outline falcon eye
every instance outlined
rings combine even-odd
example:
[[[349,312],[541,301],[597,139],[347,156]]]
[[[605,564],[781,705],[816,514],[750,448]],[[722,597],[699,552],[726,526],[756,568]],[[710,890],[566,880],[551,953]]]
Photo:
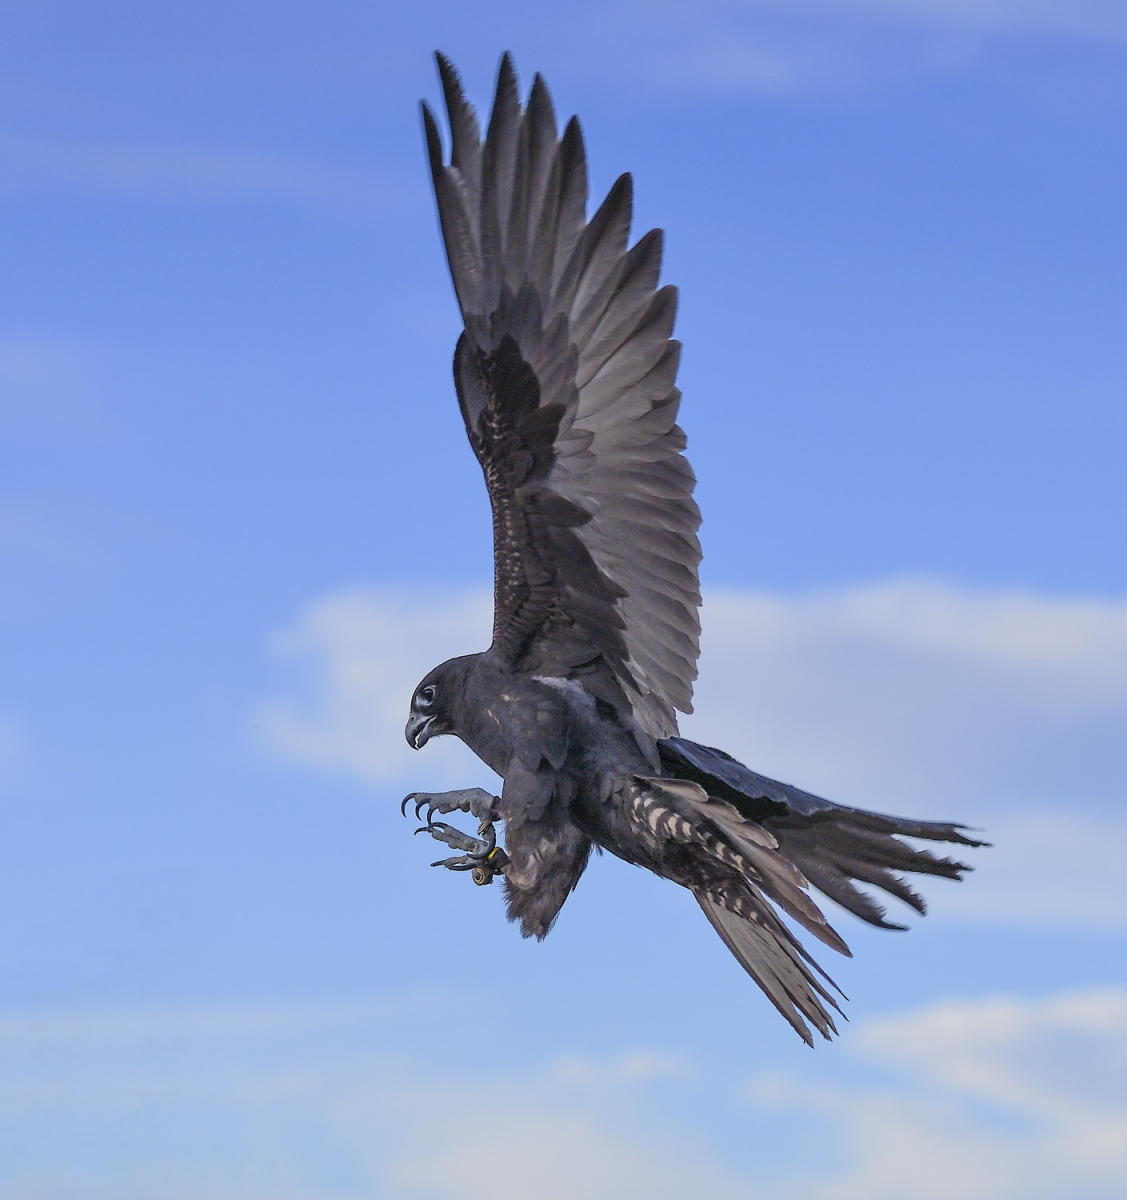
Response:
[[[420,689],[418,696],[418,705],[422,708],[430,707],[434,702],[436,695],[436,689],[432,684]]]

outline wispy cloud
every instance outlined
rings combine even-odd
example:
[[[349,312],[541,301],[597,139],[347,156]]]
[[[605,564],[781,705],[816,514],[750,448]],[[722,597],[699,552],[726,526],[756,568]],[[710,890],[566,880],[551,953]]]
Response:
[[[29,737],[22,723],[11,713],[0,710],[0,796],[7,790],[8,782],[15,776],[17,768],[24,762],[29,750]]]
[[[112,386],[112,376],[103,349],[69,339],[37,333],[8,332],[0,336],[0,429],[6,442],[54,447],[76,443],[103,445],[121,437],[102,398]]]
[[[678,1197],[694,1181],[729,1189],[737,1180],[684,1140],[665,1148],[621,1113],[602,1087],[611,1079],[637,1090],[668,1078],[672,1054],[651,1049],[584,1059],[584,1078],[559,1079],[558,1063],[530,1062],[515,1073],[490,1061],[444,1069],[426,1051],[440,1036],[402,1037],[404,1020],[433,1030],[440,1007],[417,997],[363,1001],[0,1013],[0,1114],[19,1143],[5,1159],[4,1199],[59,1195],[137,1200],[178,1200],[182,1197],[306,1200],[329,1194],[350,1200],[366,1197],[572,1197]]]
[[[798,1176],[772,1192],[789,1200],[898,1200],[907,1194],[922,1200],[944,1200],[954,1194],[972,1200],[1055,1200],[1063,1196],[1108,1200],[1127,1189],[1127,1004],[1127,990],[1117,989],[1056,995],[1038,999],[1000,998],[952,1002],[870,1023],[861,1029],[852,1053],[864,1063],[889,1070],[893,1078],[882,1087],[841,1087],[798,1076],[760,1077],[750,1091],[756,1103],[776,1109],[780,1105],[819,1115],[840,1142],[847,1161],[840,1172]]]
[[[339,162],[257,148],[183,144],[144,144],[9,138],[0,148],[6,165],[0,191],[11,193],[67,191],[123,198],[183,203],[283,203],[335,216],[361,216],[370,221],[373,213],[415,193],[412,181],[390,179],[367,166],[350,167]]]
[[[437,1200],[589,1197],[595,1200],[771,1193],[783,1200],[946,1200],[952,1194],[974,1200],[1112,1200],[1126,1188],[1127,990],[1111,989],[1026,998],[978,997],[897,1013],[862,1025],[842,1046],[851,1059],[848,1086],[840,1083],[840,1053],[741,1084],[737,1073],[706,1074],[670,1047],[583,1055],[580,1075],[560,1070],[560,1060],[534,1059],[513,1070],[489,1059],[444,1067],[422,1051],[442,1037],[404,1039],[399,1030],[406,1014],[431,1018],[440,1009],[410,998],[303,1004],[0,1014],[0,1107],[6,1128],[4,1200],[64,1195],[125,1200],[185,1200],[189,1196],[246,1200],[425,1196]],[[801,1122],[803,1155],[778,1152],[770,1129],[747,1117],[748,1102],[774,1122]],[[738,1148],[708,1139],[702,1129],[743,1129]],[[700,1116],[687,1122],[686,1104]]]
[[[684,727],[701,740],[720,737],[729,749],[755,757],[766,771],[802,772],[813,788],[832,787],[853,802],[949,804],[954,795],[993,808],[1054,802],[1064,794],[1074,803],[1120,800],[1111,727],[1127,721],[1127,602],[986,591],[926,580],[902,580],[788,596],[760,592],[712,593],[706,597],[698,712]],[[739,703],[731,702],[732,681],[753,681],[739,688]]]
[[[560,1055],[551,1066],[551,1075],[560,1082],[585,1087],[595,1086],[600,1087],[637,1084],[659,1079],[683,1077],[692,1072],[692,1065],[685,1057],[667,1051],[637,1050],[622,1053],[608,1058],[597,1058],[591,1055],[573,1054]]]
[[[679,1200],[688,1195],[716,1196],[745,1194],[750,1183],[709,1158],[671,1128],[665,1141],[654,1138],[651,1131],[630,1132],[604,1114],[556,1104],[541,1097],[526,1096],[514,1104],[511,1090],[508,1098],[497,1095],[495,1102],[472,1113],[455,1127],[450,1137],[411,1147],[396,1165],[390,1178],[404,1196],[422,1195],[440,1200],[522,1200],[532,1195],[545,1200],[571,1200],[578,1195],[594,1200]],[[497,1171],[466,1169],[469,1163],[497,1163]]]
[[[1111,42],[1127,42],[1127,11],[1115,0],[804,0],[810,7],[866,14],[875,14],[900,23],[915,22],[1018,35],[1061,34]]]
[[[294,685],[262,703],[254,721],[265,746],[281,759],[371,782],[406,779],[411,768],[419,769],[420,761],[403,739],[407,702],[419,680],[438,661],[488,645],[491,622],[491,599],[482,592],[430,601],[421,587],[418,595],[388,590],[354,590],[330,594],[311,604],[291,626],[271,637],[270,648],[277,662],[296,669]],[[426,767],[427,777],[454,780],[459,770],[481,773],[480,763],[452,738],[438,740],[435,761]]]
[[[837,93],[962,71],[978,63],[996,47],[1038,41],[1069,42],[1116,49],[1127,47],[1127,11],[1114,0],[876,0],[710,0],[690,8],[671,0],[646,6],[644,22],[636,0],[600,9],[600,22],[617,35],[611,40],[617,52],[627,37],[634,51],[628,68],[658,90],[756,94],[784,99],[814,93]],[[584,57],[598,59],[598,49]]]
[[[1080,919],[1118,928],[1127,923],[1127,894],[1119,865],[1127,854],[1127,824],[1122,817],[1118,767],[1120,732],[1127,722],[1127,603],[981,591],[930,582],[902,581],[795,596],[754,592],[713,594],[706,599],[704,652],[695,715],[683,723],[687,735],[721,746],[763,771],[851,804],[988,826],[997,847],[984,862],[983,884],[950,901],[945,891],[935,909],[978,920],[1052,926]],[[259,710],[256,724],[268,750],[284,760],[378,784],[429,787],[488,783],[488,772],[459,744],[448,738],[417,756],[402,741],[407,699],[418,680],[436,661],[483,645],[490,629],[489,599],[483,593],[416,603],[402,593],[352,591],[317,600],[272,642],[274,651],[294,674]]]

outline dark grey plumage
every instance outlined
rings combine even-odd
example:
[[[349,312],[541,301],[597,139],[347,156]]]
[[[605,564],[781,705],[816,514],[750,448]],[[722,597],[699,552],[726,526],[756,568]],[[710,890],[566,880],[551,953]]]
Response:
[[[584,143],[574,118],[559,136],[550,97],[539,75],[522,107],[510,58],[502,60],[491,119],[484,141],[452,65],[437,56],[452,137],[449,161],[431,111],[423,104],[427,147],[450,269],[465,326],[454,353],[455,384],[469,439],[484,472],[494,517],[495,617],[490,649],[441,664],[423,679],[413,697],[407,737],[416,748],[440,733],[456,734],[505,780],[495,806],[480,791],[417,796],[434,811],[472,810],[487,830],[493,818],[505,821],[507,909],[526,935],[544,937],[585,866],[593,844],[688,887],[726,944],[794,1028],[810,1042],[810,1027],[831,1035],[834,986],[775,913],[774,904],[815,937],[845,954],[849,951],[808,894],[807,881],[865,920],[886,926],[881,908],[855,882],[873,884],[923,910],[921,901],[893,871],[907,870],[958,878],[965,866],[910,848],[896,834],[977,846],[952,824],[910,821],[844,808],[757,775],[726,755],[677,737],[675,710],[689,712],[698,651],[698,511],[677,417],[675,289],[658,286],[662,234],[653,230],[630,248],[631,178],[622,175],[589,221]],[[475,841],[439,822],[427,829],[458,849]]]

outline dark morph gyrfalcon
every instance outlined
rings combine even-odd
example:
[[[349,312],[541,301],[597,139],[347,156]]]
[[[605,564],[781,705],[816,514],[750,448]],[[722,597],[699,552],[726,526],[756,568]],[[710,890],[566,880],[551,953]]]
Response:
[[[496,613],[490,649],[447,661],[427,674],[413,695],[405,736],[415,749],[439,734],[455,734],[505,781],[499,798],[479,788],[406,797],[427,813],[425,830],[460,853],[441,862],[482,882],[503,875],[509,915],[527,936],[544,938],[596,846],[688,888],[730,950],[804,1040],[833,1033],[834,985],[780,919],[775,906],[829,947],[850,953],[809,894],[808,884],[872,924],[890,927],[879,904],[855,884],[872,884],[924,912],[923,901],[896,872],[904,870],[958,879],[966,866],[906,845],[896,835],[975,846],[959,825],[897,818],[841,806],[758,775],[725,753],[678,737],[675,711],[689,712],[698,654],[698,511],[678,417],[678,343],[672,339],[676,292],[658,283],[663,234],[654,229],[628,248],[632,185],[623,174],[588,220],[585,151],[574,117],[559,136],[550,95],[539,76],[522,106],[511,61],[504,56],[485,139],[451,63],[437,56],[453,144],[447,163],[436,121],[423,104],[426,138],[446,253],[465,327],[454,352],[455,384],[467,434],[483,469],[493,512]],[[480,820],[477,838],[433,818],[459,809]],[[492,822],[504,821],[506,849],[498,847]]]

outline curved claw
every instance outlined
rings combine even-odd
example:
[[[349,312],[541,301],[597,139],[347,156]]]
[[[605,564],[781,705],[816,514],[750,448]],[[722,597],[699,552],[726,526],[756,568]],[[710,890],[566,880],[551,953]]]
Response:
[[[479,824],[478,833],[484,844],[481,850],[473,853],[480,858],[486,858],[497,845],[496,831],[492,821],[485,819]]]
[[[429,865],[432,867],[444,866],[448,869],[458,871],[474,870],[479,865],[467,854],[463,855],[435,861]]]
[[[445,822],[435,822],[429,821],[412,832],[414,836],[425,832],[441,840],[444,835],[455,835],[463,839],[468,836]]]
[[[426,805],[428,809],[427,820],[429,824],[434,812],[440,810],[429,795],[425,793],[411,792],[401,802],[401,814],[406,818],[408,805],[414,802],[414,813],[416,820],[421,819],[422,810]]]

